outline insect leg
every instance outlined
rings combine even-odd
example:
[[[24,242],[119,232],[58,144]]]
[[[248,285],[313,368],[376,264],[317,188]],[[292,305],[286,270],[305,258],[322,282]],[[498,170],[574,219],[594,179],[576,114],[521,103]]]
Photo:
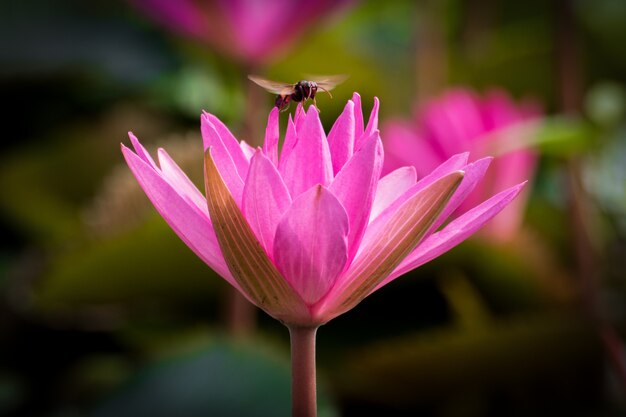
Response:
[[[286,96],[282,98],[282,103],[280,111],[283,112],[287,111],[289,108],[291,103],[290,96]]]
[[[329,90],[326,89],[320,86],[318,86],[318,88],[325,92],[329,94],[330,98],[332,99],[333,97]]]

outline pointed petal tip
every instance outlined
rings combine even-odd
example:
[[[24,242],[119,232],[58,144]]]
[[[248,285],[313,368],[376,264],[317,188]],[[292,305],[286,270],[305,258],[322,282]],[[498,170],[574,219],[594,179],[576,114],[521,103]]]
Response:
[[[257,147],[254,148],[254,151],[250,159],[251,162],[261,157],[266,157],[262,149],[263,148]]]
[[[122,143],[121,146],[121,151],[125,160],[128,164],[132,159],[140,159],[141,161],[141,158],[133,149],[126,146]]]
[[[128,136],[131,142],[131,143],[135,149],[139,146],[140,146],[140,143],[138,139],[134,133],[132,131],[128,131]]]

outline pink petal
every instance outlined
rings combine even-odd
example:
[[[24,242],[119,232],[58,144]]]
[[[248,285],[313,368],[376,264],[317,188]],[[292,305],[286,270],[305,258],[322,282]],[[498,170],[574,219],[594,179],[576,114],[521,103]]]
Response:
[[[449,155],[471,149],[473,140],[484,132],[484,127],[478,101],[470,91],[462,90],[452,90],[440,98],[430,103],[423,113],[423,126],[429,134],[428,139],[441,150],[444,155]]]
[[[334,283],[337,277],[343,270],[347,260],[347,238],[349,226],[347,215],[341,204],[333,194],[321,185],[317,185],[295,199],[292,206],[285,214],[277,228],[273,251],[276,265],[281,272],[309,306],[318,301]]]
[[[327,186],[333,178],[333,173],[329,147],[319,117],[318,110],[314,107],[310,107],[304,120],[301,128],[297,128],[297,140],[291,152],[286,157],[284,163],[280,168],[280,172],[291,194],[293,199],[316,184]]]
[[[443,175],[447,174],[453,171],[459,170],[467,165],[468,158],[469,156],[469,152],[464,152],[452,156],[438,166],[427,175],[421,178],[417,183],[423,185],[429,184],[436,180]]]
[[[122,144],[122,152],[129,166],[142,188],[157,210],[175,232],[195,254],[199,257],[209,266],[236,288],[241,289],[230,273],[223,258],[212,226],[209,217],[204,215],[193,205],[188,202],[154,169],[140,157]]]
[[[361,136],[356,138],[354,149],[357,150],[361,147],[364,141],[372,135],[374,131],[378,130],[378,121],[379,101],[377,97],[374,97],[374,103],[367,126],[364,131],[364,132]]]
[[[349,99],[342,113],[337,119],[330,131],[328,138],[329,147],[332,159],[333,170],[336,175],[347,161],[352,157],[354,146],[355,119],[354,116],[354,103]]]
[[[208,216],[208,211],[205,198],[195,185],[173,160],[171,158],[164,149],[160,148],[158,152],[159,163],[161,168],[162,176],[183,199],[192,204],[205,215]]]
[[[446,252],[462,242],[476,232],[510,203],[519,193],[523,188],[526,183],[521,183],[498,194],[457,218],[440,231],[431,235],[421,244],[396,268],[391,275],[378,285],[377,289],[385,285],[400,276],[416,268]]]
[[[309,111],[306,111],[302,102],[300,102],[297,106],[294,117],[294,122],[296,129],[296,130],[299,134],[306,119],[308,113],[311,109],[309,107]]]
[[[413,251],[423,238],[461,181],[463,173],[458,171],[441,178],[413,196],[402,205],[398,209],[376,236],[360,253],[352,263],[347,271],[338,279],[337,283],[322,301],[315,306],[313,313],[320,321],[325,321],[351,309],[370,293],[381,282],[396,269],[403,259]]]
[[[348,216],[350,228],[348,242],[349,252],[347,256],[351,259],[355,254],[369,219],[370,212],[383,161],[383,148],[377,130],[364,142],[362,148],[358,151],[354,155],[337,175],[330,187],[330,189],[344,207]]]
[[[243,140],[240,142],[240,146],[245,157],[249,160],[251,159],[255,152],[255,148],[253,147]]]
[[[227,127],[216,117],[209,113],[205,112],[203,116],[213,126],[220,137],[222,142],[230,155],[240,177],[241,178],[246,178],[249,164],[248,160],[245,156],[237,140]],[[204,144],[204,150],[206,151],[211,144],[205,139],[203,134]]]
[[[224,258],[232,275],[239,285],[243,294],[251,301],[274,317],[288,324],[310,325],[310,315],[307,307],[301,298],[279,272],[259,242],[223,180],[211,156],[211,147],[205,154],[205,185],[209,212],[213,223],[216,236]]]
[[[526,180],[532,180],[537,160],[537,155],[531,151],[518,151],[496,158],[491,169],[493,170],[491,177],[492,183],[489,188],[490,194],[499,191]],[[495,218],[489,223],[489,232],[495,237],[502,239],[510,238],[519,228],[522,222],[528,196],[528,192],[521,192],[519,196],[513,201]]]
[[[529,118],[530,114],[526,114],[522,105],[518,106],[504,90],[495,89],[486,93],[482,102],[482,110],[485,129],[489,131],[508,127]]]
[[[153,159],[142,144],[139,141],[136,137],[132,132],[128,132],[129,137],[137,155],[145,162],[152,166],[154,169],[158,169],[158,167]]]
[[[425,188],[438,181],[443,177],[459,170],[466,165],[468,154],[464,153],[453,156],[437,168],[430,174],[419,181],[411,187],[378,215],[369,225],[366,230],[359,250],[370,244],[372,239],[379,235],[389,220],[399,208],[408,200]]]
[[[469,164],[462,168],[465,173],[463,180],[450,200],[442,212],[439,219],[433,224],[433,230],[435,230],[463,203],[470,192],[474,189],[477,184],[484,176],[493,158],[487,157]]]
[[[265,154],[274,165],[278,167],[278,153],[279,131],[279,112],[278,108],[274,107],[269,114],[268,119],[263,147]]]
[[[412,186],[416,183],[416,172],[415,168],[411,166],[407,166],[395,170],[381,179],[378,183],[376,192],[370,215],[370,222],[375,219],[378,215],[394,201],[407,191]]]
[[[281,150],[279,162],[279,171],[282,172],[286,161],[289,160],[289,156],[293,150],[298,140],[298,137],[295,124],[292,118],[291,114],[289,114],[287,124],[285,139]]]
[[[429,142],[422,137],[416,134],[412,126],[403,121],[394,121],[386,124],[383,128],[381,134],[385,148],[385,163],[383,169],[383,174],[387,173],[402,166],[411,165],[415,167],[419,178],[425,176],[438,166],[443,160]]]
[[[354,109],[355,131],[354,136],[356,141],[362,136],[364,131],[364,122],[362,109],[361,98],[358,93],[354,92],[352,98],[354,105]]]
[[[291,204],[291,198],[285,184],[273,163],[259,149],[251,160],[248,176],[244,187],[243,196],[242,210],[248,222],[268,254],[272,259],[272,247],[278,223]]]
[[[210,148],[212,156],[219,170],[221,175],[230,191],[238,204],[241,204],[241,200],[244,183],[234,162],[231,153],[226,146],[215,126],[210,120],[207,115],[203,115],[201,119],[201,129],[205,150]],[[237,147],[243,156],[243,153],[237,143]]]

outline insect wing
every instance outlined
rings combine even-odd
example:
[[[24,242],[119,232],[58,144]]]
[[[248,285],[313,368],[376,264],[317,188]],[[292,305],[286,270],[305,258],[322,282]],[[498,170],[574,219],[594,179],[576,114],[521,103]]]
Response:
[[[294,84],[290,84],[272,81],[259,76],[249,75],[248,78],[255,83],[263,88],[269,92],[283,96],[292,94],[294,91]]]
[[[347,79],[349,77],[346,75],[332,75],[328,76],[310,76],[311,81],[315,81],[320,89],[328,91],[333,89],[333,88]]]

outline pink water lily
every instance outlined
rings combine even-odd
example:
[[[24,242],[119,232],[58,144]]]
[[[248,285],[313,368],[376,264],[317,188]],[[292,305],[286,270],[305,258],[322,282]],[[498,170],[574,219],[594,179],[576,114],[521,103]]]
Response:
[[[354,0],[167,0],[130,0],[144,13],[173,31],[207,43],[221,52],[250,64],[262,63],[274,57],[301,36],[305,30],[321,17],[336,11]]]
[[[482,97],[468,89],[458,88],[448,91],[423,105],[416,114],[413,121],[394,120],[387,123],[382,129],[387,154],[383,174],[402,166],[409,165],[415,166],[420,179],[451,156],[461,152],[469,152],[471,159],[483,158],[488,155],[497,155],[485,179],[466,199],[459,207],[459,212],[464,212],[495,193],[522,181],[532,179],[538,159],[537,153],[524,144],[536,131],[536,122],[540,116],[539,105],[530,101],[517,103],[503,90],[491,90]],[[485,230],[490,237],[503,240],[513,237],[518,231],[522,221],[526,198],[525,192],[506,209]]]
[[[383,148],[378,129],[378,102],[376,98],[368,123],[364,125],[360,96],[355,93],[326,136],[317,109],[312,105],[306,112],[300,105],[293,120],[290,115],[280,156],[278,111],[274,108],[269,115],[263,148],[254,149],[237,140],[224,124],[213,115],[206,113],[200,119],[205,152],[206,199],[163,149],[158,149],[158,165],[134,136],[129,134],[135,151],[122,145],[122,151],[129,166],[155,207],[181,239],[208,265],[253,303],[274,317],[291,326],[315,327],[351,309],[372,292],[405,273],[440,255],[470,236],[514,199],[524,184],[518,184],[486,200],[439,229],[485,174],[491,158],[484,158],[468,164],[468,153],[454,155],[419,180],[413,167],[401,167],[381,178]]]

